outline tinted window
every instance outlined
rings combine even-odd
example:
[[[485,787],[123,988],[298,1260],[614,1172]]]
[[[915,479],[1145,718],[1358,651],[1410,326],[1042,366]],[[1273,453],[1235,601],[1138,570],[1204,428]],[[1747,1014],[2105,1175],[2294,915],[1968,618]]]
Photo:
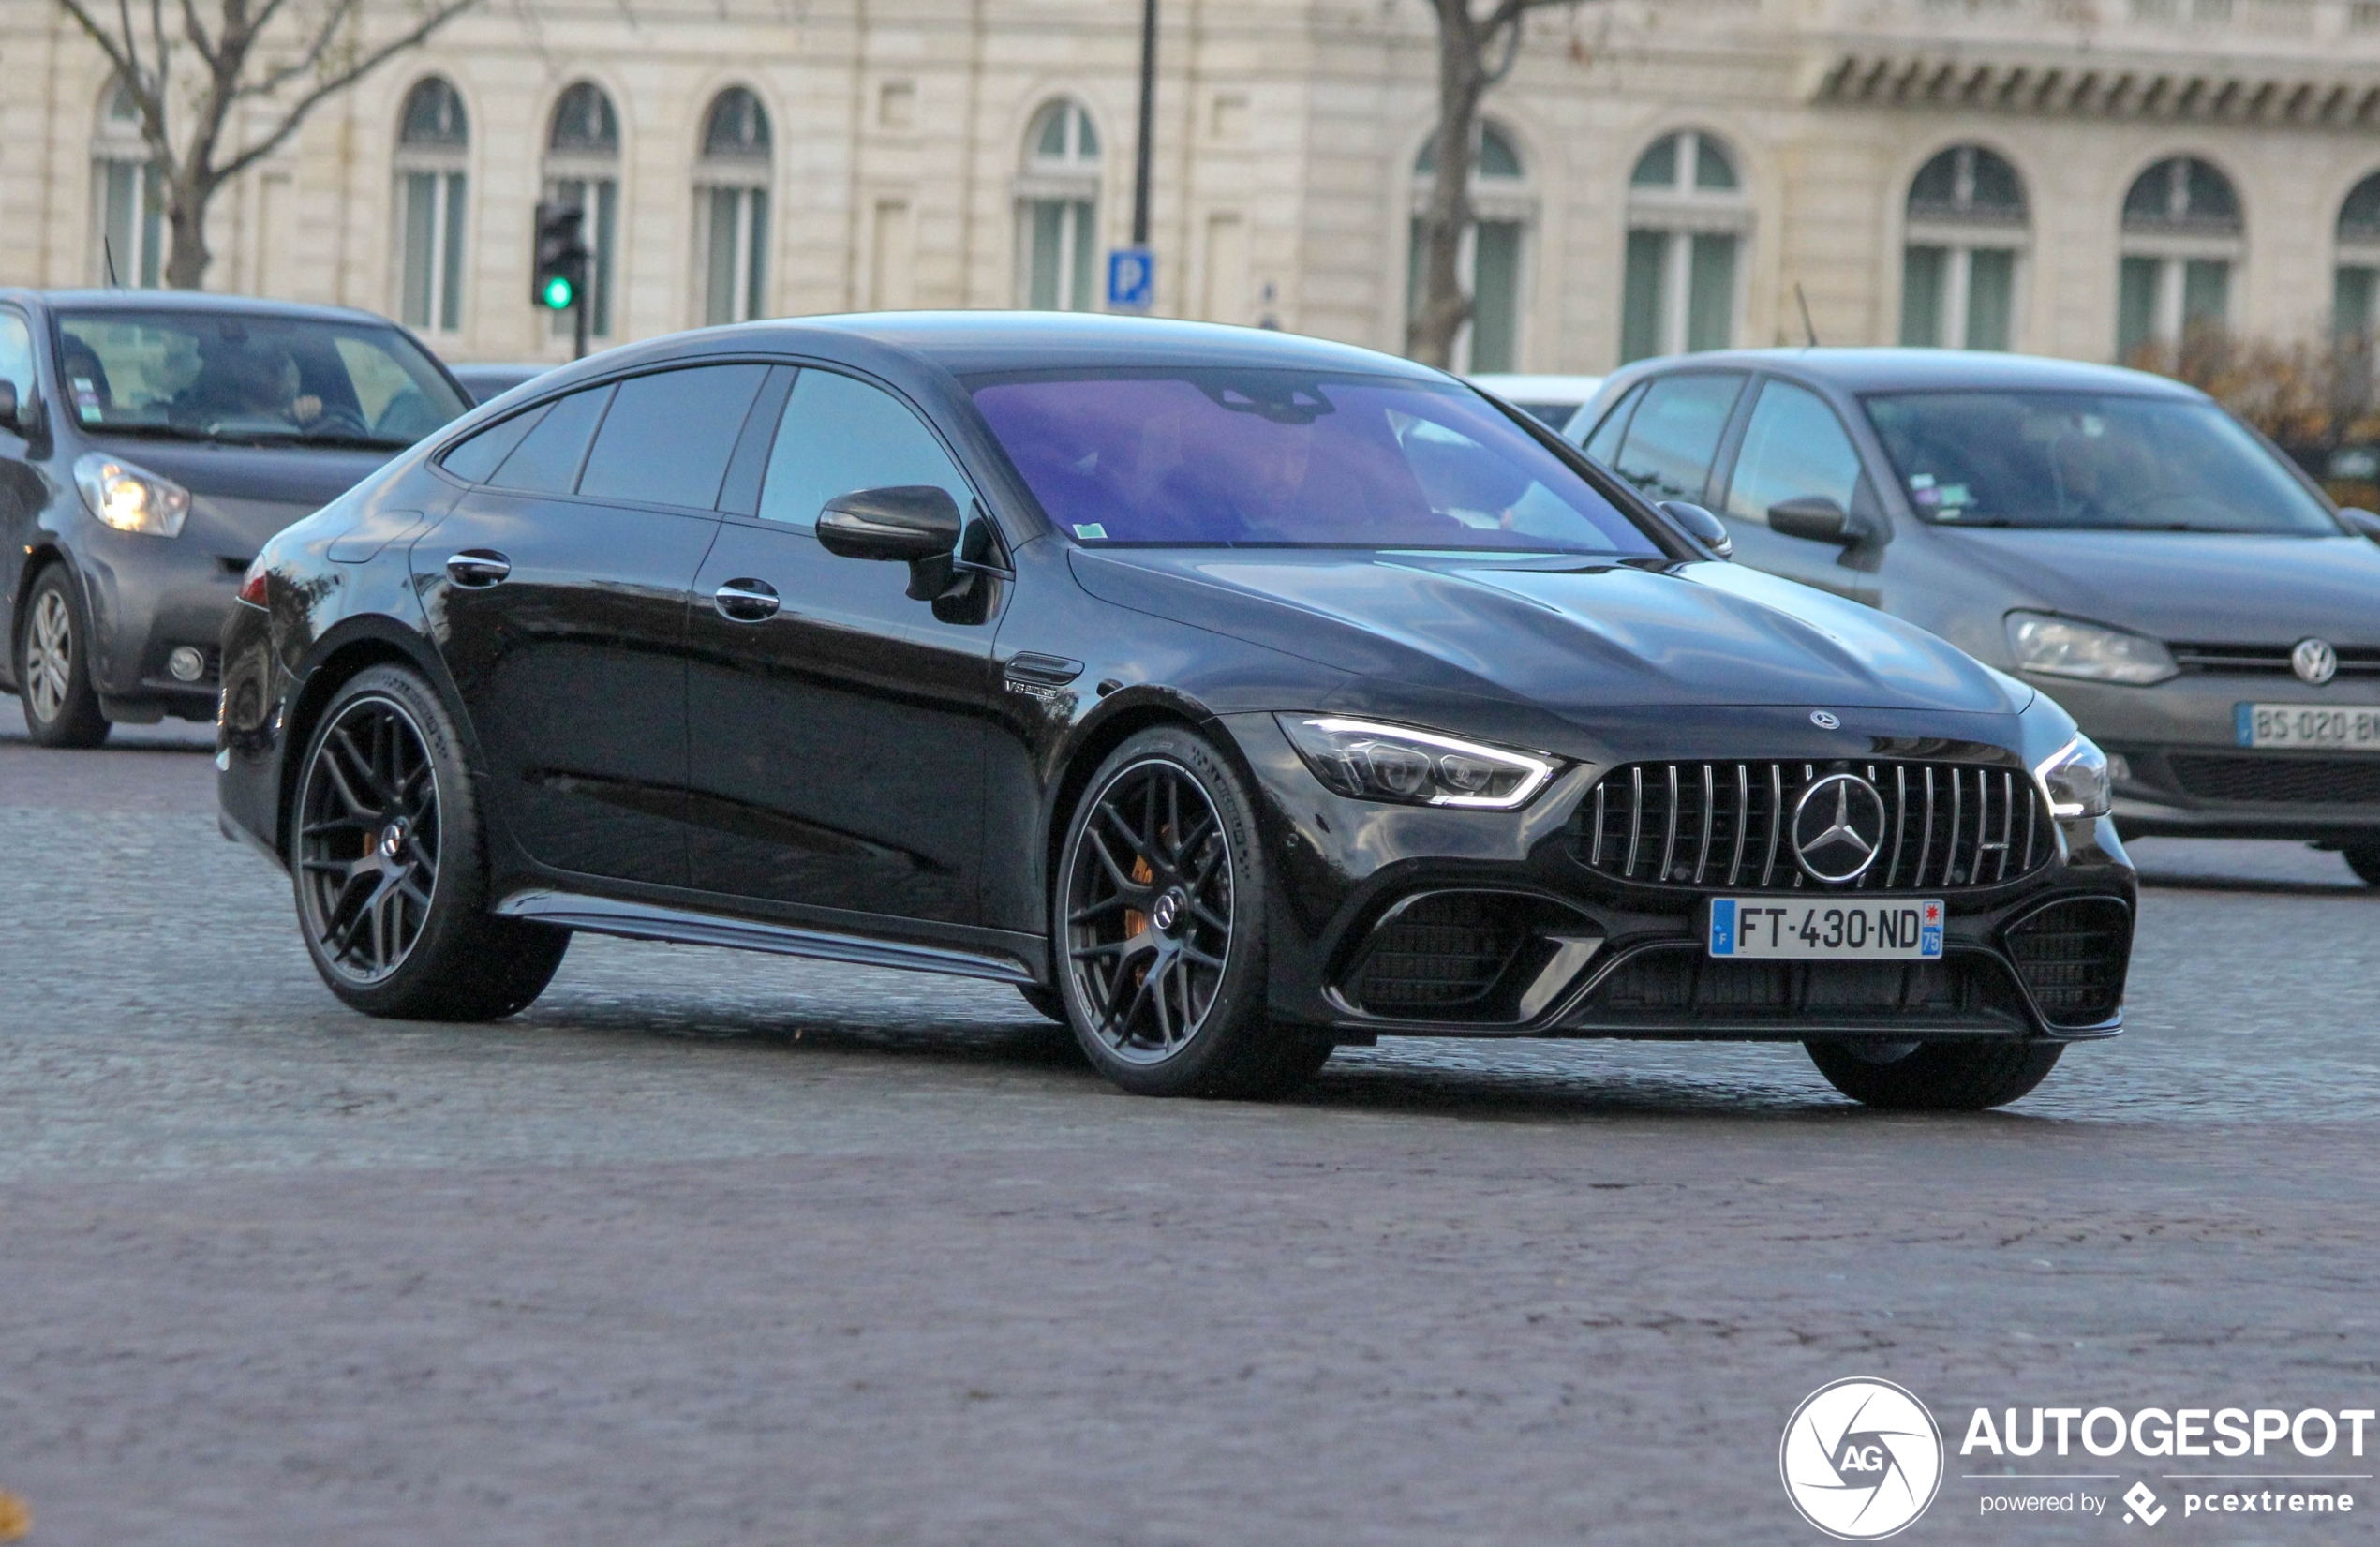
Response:
[[[457,476],[474,483],[484,483],[506,457],[543,416],[547,409],[543,407],[516,415],[465,439],[447,453],[440,464]]]
[[[975,403],[1051,519],[1078,541],[1214,545],[1333,546],[1655,554],[1653,544],[1566,462],[1472,391],[1399,378],[1223,368],[1065,373],[971,382]]]
[[[573,490],[586,449],[613,390],[609,384],[573,394],[556,402],[502,463],[488,482],[499,487],[539,493],[568,493]]]
[[[1731,482],[1726,514],[1766,524],[1770,505],[1814,496],[1831,498],[1848,513],[1863,469],[1858,455],[1837,415],[1818,394],[1792,384],[1771,381],[1763,386],[1748,425]]]
[[[1692,373],[1665,378],[1651,384],[1629,422],[1623,445],[1610,465],[1649,499],[1703,500],[1712,461],[1745,378],[1734,374]]]
[[[620,384],[588,458],[578,489],[582,495],[629,502],[714,508],[731,455],[767,366],[758,364],[730,364],[675,370],[630,379]]]
[[[32,393],[34,385],[30,335],[27,323],[20,314],[0,309],[0,379],[15,385],[21,401]]]
[[[2339,535],[2342,528],[2302,483],[2254,436],[2212,403],[2075,393],[1972,392],[1878,396],[1867,399],[1867,409],[1913,507],[1927,520],[1969,525]]]
[[[1644,387],[1641,384],[1631,389],[1604,417],[1592,435],[1583,444],[1588,455],[1608,466],[1627,426],[1629,415],[1644,394]]]
[[[760,517],[808,528],[829,499],[859,490],[898,485],[936,485],[949,492],[962,513],[969,511],[974,495],[936,439],[910,409],[887,393],[847,376],[807,368],[799,374],[778,429],[761,498]]]

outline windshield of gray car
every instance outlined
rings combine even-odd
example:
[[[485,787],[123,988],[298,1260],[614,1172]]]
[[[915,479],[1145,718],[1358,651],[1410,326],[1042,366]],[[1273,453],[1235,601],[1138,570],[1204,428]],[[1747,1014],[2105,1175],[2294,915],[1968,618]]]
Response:
[[[125,311],[113,309],[59,316],[60,371],[67,412],[88,432],[250,444],[299,444],[382,449],[400,449],[465,411],[469,406],[409,336],[385,324],[205,311]]]
[[[1879,394],[1865,398],[1866,409],[1914,510],[1928,521],[1963,526],[2339,536],[2343,529],[2315,495],[2251,432],[2212,404],[2167,398],[2060,392],[1974,391]]]
[[[1284,370],[1214,369],[1052,371],[978,378],[968,382],[974,403],[1053,522],[1080,543],[1518,551],[1654,558],[1661,550],[1570,466],[1474,392],[1450,383]]]

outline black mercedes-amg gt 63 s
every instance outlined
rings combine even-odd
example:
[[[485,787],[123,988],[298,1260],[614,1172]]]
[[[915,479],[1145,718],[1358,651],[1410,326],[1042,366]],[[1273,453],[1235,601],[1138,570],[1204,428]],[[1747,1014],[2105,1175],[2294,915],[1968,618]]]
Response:
[[[1845,600],[1728,564],[1707,512],[1647,505],[1557,436],[1438,373],[1369,351],[1257,331],[1087,316],[901,314],[721,328],[606,352],[455,422],[263,549],[226,628],[218,760],[224,822],[290,870],[304,940],[334,992],[374,1016],[475,1020],[518,1011],[541,993],[576,930],[950,973],[1013,983],[1118,1084],[1140,1093],[1266,1095],[1294,1087],[1340,1045],[1391,1034],[1795,1039],[1850,1096],[1882,1106],[1983,1108],[2029,1092],[2071,1042],[2118,1031],[2135,883],[2109,821],[2105,762],[2057,704],[1922,632]]]

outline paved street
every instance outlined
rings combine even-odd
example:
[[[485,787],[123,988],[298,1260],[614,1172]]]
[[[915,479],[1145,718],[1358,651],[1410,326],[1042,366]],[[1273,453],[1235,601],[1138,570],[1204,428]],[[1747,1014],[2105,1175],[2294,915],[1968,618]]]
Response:
[[[216,833],[202,731],[165,725],[95,753],[42,753],[0,700],[0,1479],[35,1509],[37,1547],[300,1543],[1369,1544],[1812,1541],[1777,1481],[1778,1435],[1799,1398],[1832,1378],[1874,1374],[1913,1389],[1956,1441],[1975,1405],[2380,1406],[2373,1168],[2380,1153],[2380,899],[2333,857],[2283,845],[2139,844],[2147,893],[2126,1037],[2073,1052],[2040,1093],[2002,1113],[1949,1118],[1870,1114],[1836,1098],[1795,1048],[1412,1043],[1340,1053],[1303,1097],[1280,1106],[1147,1102],[1100,1083],[1008,989],[881,972],[584,938],[532,1011],[490,1028],[376,1024],[340,1009],[305,961],[280,876]],[[1979,1484],[1954,1452],[1941,1498],[1907,1540],[2077,1540],[2119,1523],[1978,1519]],[[2371,1540],[2371,1522],[2270,1521],[2227,1534],[2175,1513],[2158,1536],[2206,1541]]]

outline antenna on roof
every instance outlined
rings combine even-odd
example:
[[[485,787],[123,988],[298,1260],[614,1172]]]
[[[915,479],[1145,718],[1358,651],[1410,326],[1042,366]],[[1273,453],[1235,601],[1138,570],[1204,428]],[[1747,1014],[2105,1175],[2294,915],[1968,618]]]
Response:
[[[121,288],[121,283],[118,277],[112,257],[112,241],[103,235],[103,255],[105,260],[108,281],[111,288]]]
[[[1807,348],[1819,348],[1819,341],[1812,324],[1809,311],[1801,283],[1797,280],[1795,284],[1795,294],[1805,329]]]

